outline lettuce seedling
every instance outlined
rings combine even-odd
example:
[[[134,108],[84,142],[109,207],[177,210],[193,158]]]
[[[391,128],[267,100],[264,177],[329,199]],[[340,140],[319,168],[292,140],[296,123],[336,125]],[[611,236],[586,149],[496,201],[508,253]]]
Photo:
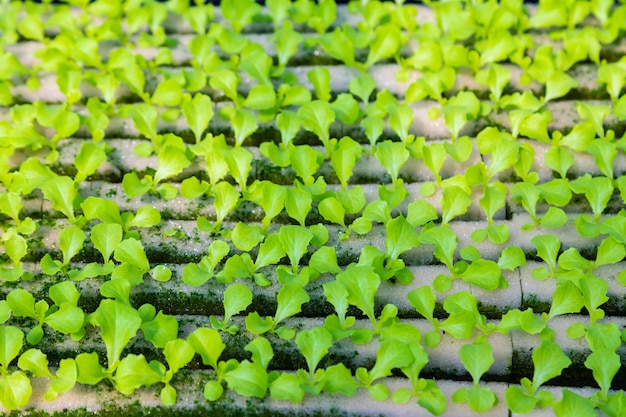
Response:
[[[234,390],[240,395],[248,397],[255,397],[263,399],[266,395],[270,381],[270,377],[267,368],[274,355],[272,347],[268,340],[262,337],[259,337],[254,339],[243,348],[252,353],[252,361],[244,360],[239,363],[234,363],[222,372],[218,368],[218,374],[223,374],[223,379],[227,381],[228,387]]]
[[[369,46],[368,56],[364,66],[365,70],[381,60],[393,57],[399,54],[401,47],[405,44],[403,35],[397,26],[390,24],[385,24],[377,27],[374,31],[374,36]]]
[[[148,102],[149,98],[144,91],[145,81],[145,77],[143,69],[137,56],[133,55],[129,49],[123,48],[119,48],[112,51],[109,56],[109,60],[107,66],[109,72],[113,74],[116,79],[127,84],[133,92],[139,96],[143,101]]]
[[[154,347],[161,349],[165,348],[169,342],[175,340],[178,335],[179,326],[175,316],[163,314],[162,310],[157,313],[154,306],[150,304],[144,304],[137,310],[143,320],[140,328],[146,340],[152,343]],[[122,295],[125,299],[126,294]]]
[[[107,160],[106,152],[104,147],[91,142],[85,141],[81,143],[81,147],[79,152],[74,159],[74,165],[77,169],[77,173],[74,178],[75,182],[79,183],[83,181],[88,177],[95,173],[100,166]]]
[[[29,401],[32,394],[32,388],[29,377],[22,371],[9,372],[9,365],[19,354],[22,349],[24,334],[18,327],[1,325],[0,328],[0,340],[2,340],[2,350],[3,354],[0,357],[0,368],[2,375],[0,382],[0,393],[1,403],[3,407],[9,410],[13,410],[24,407]]]
[[[201,142],[203,133],[207,128],[213,116],[213,104],[210,97],[201,93],[197,93],[192,97],[188,94],[183,95],[181,108],[187,122],[194,135],[196,144]]]
[[[273,318],[268,316],[263,320],[256,311],[247,315],[245,321],[247,329],[252,333],[259,335],[269,331],[275,334],[282,339],[287,340],[292,339],[296,333],[295,329],[284,327],[277,327],[282,321],[301,312],[301,306],[310,301],[310,297],[303,287],[301,283],[293,282],[282,286],[276,295],[277,303],[277,308]]]
[[[510,410],[517,413],[528,413],[538,406],[542,408],[550,407],[555,402],[554,395],[549,391],[539,389],[543,384],[551,379],[560,375],[562,371],[572,363],[557,344],[548,340],[544,340],[539,347],[534,350],[532,357],[534,368],[532,381],[527,378],[521,378],[521,386],[513,385],[506,388],[506,401]]]
[[[570,187],[572,191],[578,194],[584,194],[594,214],[594,220],[597,224],[612,195],[614,190],[611,179],[606,177],[592,177],[588,173],[569,182]]]
[[[0,266],[0,278],[6,281],[13,282],[21,278],[32,278],[31,274],[24,271],[22,259],[27,254],[28,246],[26,239],[25,239],[17,233],[16,229],[12,228],[2,234],[2,241],[4,248],[4,252],[13,263],[7,268]]]
[[[51,306],[44,300],[35,301],[34,296],[24,289],[15,289],[8,294],[6,300],[14,316],[33,318],[38,324],[27,333],[27,341],[33,345],[38,344],[44,336],[43,325],[46,324],[54,330],[64,334],[71,334],[75,340],[79,340],[84,334],[83,325],[85,314],[76,304],[80,295],[73,284],[67,280],[51,287],[49,293],[55,304]]]
[[[460,348],[459,353],[462,363],[472,377],[473,383],[473,387],[469,388],[459,388],[452,396],[453,401],[458,402],[467,402],[470,408],[478,413],[482,413],[487,411],[497,404],[498,400],[494,393],[489,388],[481,387],[479,381],[482,375],[486,373],[493,364],[494,360],[492,350],[492,346],[487,343],[476,343],[466,344]]]
[[[215,268],[230,251],[230,246],[225,242],[221,240],[214,240],[209,246],[208,251],[208,255],[202,257],[201,261],[198,263],[190,263],[185,266],[182,271],[182,278],[185,283],[192,286],[198,286],[202,285],[215,276]]]
[[[69,226],[60,231],[59,236],[59,247],[63,256],[63,261],[53,260],[49,253],[45,254],[40,262],[40,266],[43,272],[48,275],[55,275],[61,272],[66,273],[72,278],[82,279],[80,270],[70,271],[69,266],[70,261],[82,250],[86,235],[78,226]]]
[[[107,352],[107,369],[100,365],[97,353],[81,353],[75,359],[78,371],[78,382],[90,385],[95,385],[103,379],[109,379],[117,386],[114,375],[121,363],[121,354],[124,348],[136,334],[142,324],[142,320],[137,310],[119,300],[103,299],[98,308],[87,319],[88,323],[100,328],[100,335],[105,345]]]
[[[252,22],[254,17],[262,11],[262,6],[251,0],[225,0],[221,2],[220,7],[221,12],[224,19],[229,22],[232,28],[235,32],[239,33]]]
[[[293,25],[290,21],[286,21],[283,26],[279,28],[277,27],[272,35],[271,39],[276,48],[276,54],[278,61],[278,67],[277,72],[282,74],[288,64],[290,59],[297,53],[303,38],[301,34],[293,29]]]
[[[256,179],[246,190],[243,194],[243,198],[256,204],[262,208],[265,213],[262,223],[266,231],[273,218],[282,212],[285,204],[286,194],[286,187],[264,180],[260,181]]]
[[[452,89],[455,83],[456,73],[451,67],[444,67],[441,71],[435,72],[427,72],[409,85],[405,93],[405,103],[410,104],[428,98],[435,100],[442,104],[445,101],[444,94]]]
[[[259,85],[271,87],[272,83],[270,78],[273,60],[272,59],[261,45],[250,41],[241,51],[239,64],[238,68],[242,70],[259,83]]]
[[[352,176],[354,167],[359,159],[360,159],[362,150],[360,144],[347,136],[343,136],[332,148],[330,157],[333,168],[342,186],[342,189],[345,190],[347,186],[349,178]]]
[[[323,387],[324,370],[317,368],[319,363],[328,353],[333,344],[333,338],[330,332],[323,327],[317,327],[311,330],[304,330],[299,332],[295,339],[295,343],[306,360],[309,373],[302,369],[298,370],[298,376],[306,391],[315,394],[319,393]]]
[[[207,382],[204,389],[204,395],[207,400],[214,401],[220,398],[224,390],[221,384],[223,373],[233,366],[224,362],[217,362],[226,346],[222,341],[219,333],[215,330],[202,327],[195,330],[189,335],[187,339],[194,351],[201,356],[203,365],[210,365],[218,374],[218,381],[212,380]]]
[[[252,302],[253,296],[252,292],[244,283],[230,284],[224,292],[223,302],[224,310],[224,318],[220,321],[214,316],[210,316],[211,325],[213,329],[226,331],[231,334],[235,334],[240,329],[235,325],[229,325],[228,323],[231,317],[247,309]]]
[[[333,58],[344,63],[347,67],[359,67],[355,59],[355,47],[356,47],[349,37],[349,33],[351,29],[349,26],[344,25],[340,27],[336,27],[332,32],[325,33],[319,37],[319,44],[325,52]]]
[[[331,90],[330,81],[331,77],[330,72],[327,67],[315,67],[307,72],[307,78],[313,86],[315,94],[318,100],[322,100],[328,102],[331,98]]]
[[[530,230],[540,224],[543,228],[557,228],[563,226],[567,221],[567,217],[565,213],[562,209],[551,206],[541,218],[536,214],[536,205],[541,197],[554,198],[558,198],[558,194],[550,196],[548,193],[555,190],[565,193],[565,200],[569,201],[570,194],[569,187],[565,188],[562,183],[554,182],[558,180],[554,180],[547,189],[544,185],[544,193],[539,186],[525,182],[514,183],[510,190],[512,196],[515,202],[520,203],[529,214],[533,222],[522,226],[522,230]],[[566,194],[569,193],[569,198]]]
[[[534,279],[545,279],[555,277],[557,272],[557,256],[560,249],[561,245],[556,236],[552,235],[537,235],[531,239],[531,244],[533,244],[537,251],[537,256],[541,258],[547,265],[547,267],[543,266],[533,270],[532,275]]]
[[[35,232],[37,225],[30,216],[20,220],[20,213],[23,207],[23,202],[18,193],[11,191],[6,191],[0,194],[0,213],[1,213],[9,217],[15,224],[15,230],[22,235],[29,235]],[[8,240],[10,235],[8,231],[5,231],[3,236],[3,240]],[[4,239],[5,235],[8,239]]]
[[[330,157],[332,152],[329,131],[330,126],[335,120],[335,114],[330,107],[328,102],[321,100],[316,100],[304,104],[298,109],[297,114],[301,121],[303,127],[317,135],[317,136],[324,146],[326,151],[326,157]]]

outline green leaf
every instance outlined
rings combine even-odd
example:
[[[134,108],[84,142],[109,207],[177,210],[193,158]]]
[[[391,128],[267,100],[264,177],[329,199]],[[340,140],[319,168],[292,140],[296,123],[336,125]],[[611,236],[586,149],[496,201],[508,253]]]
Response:
[[[66,359],[62,359],[59,364],[59,367],[56,372],[55,376],[56,378],[49,382],[48,389],[43,398],[47,401],[53,401],[61,394],[68,391],[73,388],[77,381],[78,372],[76,364],[74,359],[70,358]]]
[[[344,272],[337,274],[336,280],[342,284],[348,292],[348,302],[361,310],[369,318],[372,323],[375,323],[374,306],[374,298],[381,281],[379,275],[375,273],[373,267],[369,266],[359,266],[352,264],[346,268]]]
[[[307,227],[293,225],[281,226],[278,234],[278,238],[282,246],[283,250],[289,258],[292,266],[296,271],[300,260],[307,250],[309,244],[313,238],[313,234]]]
[[[283,246],[277,234],[271,234],[266,237],[264,242],[260,245],[258,254],[255,263],[255,271],[265,266],[275,264],[283,258],[286,254],[283,248]]]
[[[318,208],[320,214],[327,221],[341,225],[344,229],[346,227],[345,222],[345,209],[338,200],[334,197],[328,197],[323,200],[319,203]]]
[[[584,362],[585,367],[592,370],[595,381],[596,381],[604,394],[608,394],[613,379],[621,367],[621,361],[619,355],[613,351],[606,349],[601,349],[591,353]]]
[[[231,237],[234,246],[241,251],[248,252],[259,244],[264,238],[263,230],[257,225],[249,225],[239,221],[232,232]]]
[[[72,258],[82,249],[84,240],[86,239],[85,233],[79,228],[75,226],[71,226],[63,229],[59,234],[59,245],[63,255],[63,264],[68,265]]]
[[[98,219],[105,223],[122,223],[119,207],[115,201],[102,199],[97,197],[89,196],[80,204],[84,217],[88,220]],[[93,235],[93,227],[92,229],[92,237]]]
[[[584,306],[583,297],[578,287],[571,281],[567,281],[558,284],[552,298],[552,302],[548,316],[552,318],[558,315],[572,313],[579,313],[583,306]]]
[[[187,340],[179,339],[173,339],[168,341],[164,348],[163,352],[171,372],[176,373],[191,361],[196,352],[195,351]]]
[[[482,375],[486,373],[493,364],[495,362],[492,351],[492,346],[486,343],[473,343],[471,344],[465,344],[460,348],[459,353],[461,361],[472,377],[474,384],[477,385]]]
[[[300,312],[302,304],[309,302],[310,298],[307,292],[303,289],[301,285],[295,284],[287,284],[280,289],[276,297],[277,301],[277,309],[274,318],[274,325],[278,324],[279,322]]]
[[[374,37],[370,44],[370,48],[365,66],[369,67],[379,61],[390,57],[397,54],[403,43],[402,35],[399,28],[391,24],[377,26],[374,33]]]
[[[434,255],[451,270],[453,269],[454,259],[454,255],[457,245],[457,238],[454,232],[450,227],[444,226],[436,226],[422,231],[420,235],[420,242],[423,244],[431,244],[435,246]]]
[[[376,355],[376,363],[369,373],[369,382],[392,375],[392,369],[397,368],[403,368],[411,364],[413,357],[407,344],[397,342],[396,340],[390,339],[385,339],[380,342],[380,346]]]
[[[138,268],[142,271],[146,272],[150,270],[150,266],[144,249],[140,241],[130,238],[124,240],[117,245],[114,252],[114,259],[122,263],[127,263]]]
[[[307,77],[313,86],[316,95],[318,99],[328,102],[331,97],[330,76],[330,72],[328,68],[322,67],[317,66],[307,72]]]
[[[262,221],[265,228],[267,228],[273,218],[282,212],[284,205],[286,195],[286,191],[285,187],[266,180],[256,181],[249,186],[245,196],[246,199],[262,207],[265,213],[265,216]]]
[[[35,307],[35,299],[31,293],[21,288],[18,288],[11,291],[6,297],[8,305],[15,316],[22,317],[29,317],[37,319],[38,317],[37,311]]]
[[[514,412],[524,414],[531,412],[535,407],[539,399],[531,395],[525,390],[516,385],[512,385],[507,387],[505,396],[508,407]]]
[[[63,176],[56,176],[48,180],[41,188],[45,199],[50,201],[52,208],[64,214],[70,221],[74,221],[74,201],[77,199],[78,195],[75,183],[69,177]]]
[[[264,398],[266,394],[269,385],[269,381],[267,372],[260,364],[244,360],[233,370],[225,374],[224,378],[228,384],[229,388],[233,389],[240,395],[248,397],[253,396],[259,398]]]
[[[386,236],[385,245],[389,259],[394,260],[398,259],[401,254],[420,245],[420,238],[414,227],[402,216],[399,216],[389,221],[386,225]]]
[[[464,281],[490,291],[497,289],[500,285],[501,270],[498,264],[493,261],[482,259],[477,259],[469,265],[465,271],[461,275],[461,277]]]
[[[105,262],[108,262],[112,253],[122,240],[123,232],[121,225],[114,223],[100,223],[93,226],[91,230],[91,235],[90,237],[95,249],[97,249],[102,255]]]
[[[300,387],[301,381],[299,377],[295,374],[281,373],[278,378],[272,381],[269,386],[271,398],[275,400],[290,401],[294,404],[300,403],[304,397],[305,391]]]
[[[107,299],[101,301],[97,310],[89,316],[90,322],[94,325],[100,327],[100,335],[104,342],[107,349],[107,358],[110,369],[114,369],[118,362],[122,351],[131,339],[135,336],[141,325],[141,319],[137,311],[131,307],[121,302]]]
[[[161,81],[157,86],[151,98],[152,103],[163,106],[176,107],[180,105],[183,97],[183,92],[179,83],[173,79]]]
[[[226,346],[222,341],[220,335],[216,330],[206,328],[202,327],[197,329],[189,335],[188,339],[187,339],[196,353],[201,355],[203,364],[210,366],[217,370],[217,362]]]
[[[81,353],[76,356],[75,361],[77,372],[77,382],[89,385],[95,385],[108,376],[107,370],[100,365],[98,355],[95,351],[90,353]]]
[[[52,379],[55,377],[49,372],[47,356],[38,349],[31,348],[20,355],[18,362],[18,367],[23,370],[31,372],[34,377],[44,377]]]
[[[398,177],[401,167],[407,162],[410,155],[409,151],[406,148],[405,144],[401,142],[384,141],[376,145],[376,150],[375,155],[379,162],[380,162],[390,175],[394,184]]]
[[[84,141],[81,145],[81,149],[74,159],[74,164],[78,171],[74,179],[75,182],[82,182],[88,177],[96,172],[97,170],[107,159],[105,151],[99,146],[91,142]]]
[[[128,110],[128,114],[133,121],[138,132],[153,142],[155,142],[157,138],[157,129],[156,131],[158,115],[156,108],[144,103],[132,105]]]
[[[285,203],[285,209],[288,215],[299,222],[301,226],[305,226],[307,216],[311,209],[312,198],[310,194],[300,189],[288,187],[290,188],[286,188]]]
[[[271,343],[267,339],[263,337],[256,337],[249,343],[243,348],[252,354],[252,362],[259,364],[264,368],[262,369],[267,369],[274,355]]]
[[[115,376],[115,385],[117,390],[125,395],[129,395],[133,394],[135,390],[143,386],[148,387],[162,380],[162,376],[151,367],[145,359],[144,355],[128,354],[119,363]]]
[[[168,342],[177,338],[179,327],[178,322],[174,316],[164,314],[160,310],[154,318],[143,322],[140,327],[146,340],[150,341],[155,347],[160,348],[166,347]]]
[[[367,105],[372,94],[376,88],[376,84],[374,78],[370,74],[366,73],[362,73],[355,77],[351,78],[349,85],[349,90],[351,94],[361,99],[361,101]]]
[[[443,189],[442,208],[442,223],[446,224],[456,217],[466,213],[468,208],[472,201],[470,195],[463,189],[457,186],[448,186]]]
[[[161,221],[161,216],[159,210],[151,206],[141,206],[137,211],[135,215],[125,226],[127,228],[133,227],[142,228],[147,228],[158,225]]]
[[[272,86],[266,85],[254,85],[251,89],[247,97],[244,102],[244,106],[254,110],[260,110],[271,109],[276,106],[276,94]]]
[[[554,404],[553,409],[557,417],[564,417],[574,415],[582,417],[594,417],[598,415],[594,402],[590,399],[582,397],[578,394],[574,393],[567,389],[562,389],[562,399]]]
[[[573,363],[563,352],[559,346],[555,343],[550,341],[544,340],[539,347],[534,350],[532,356],[534,367],[532,386],[532,392],[534,393],[543,384],[553,378],[560,375],[563,370]]]
[[[326,368],[322,379],[323,389],[330,394],[340,393],[349,397],[355,394],[358,388],[358,383],[354,378],[351,371],[342,363],[337,363],[339,364],[332,365]]]
[[[239,283],[229,285],[227,289],[224,292],[224,297],[223,301],[225,313],[224,318],[224,323],[228,322],[231,317],[245,310],[252,302],[253,295],[251,290],[244,284]]]
[[[195,137],[196,143],[199,143],[202,139],[202,134],[208,126],[213,116],[213,104],[210,97],[198,92],[192,99],[188,96],[183,97],[182,111],[185,118]]]
[[[158,184],[165,179],[170,178],[179,174],[186,168],[190,166],[191,162],[187,157],[185,152],[177,147],[171,145],[167,145],[158,153],[158,167],[154,177],[154,184]]]
[[[23,407],[27,405],[32,394],[32,389],[30,380],[22,371],[18,371],[4,375],[2,379],[0,379],[0,403],[5,408],[9,410],[15,410]]]
[[[58,310],[45,318],[45,323],[58,332],[65,334],[72,334],[80,332],[83,327],[84,317],[85,315],[82,309],[69,303],[63,303]]]
[[[526,259],[524,251],[520,247],[514,246],[507,246],[502,252],[500,257],[498,263],[501,269],[513,270],[518,267],[526,265]]]
[[[216,184],[212,189],[212,193],[214,197],[214,207],[215,205],[217,223],[220,224],[226,217],[236,206],[239,201],[240,193],[228,182],[223,181]]]
[[[133,198],[144,194],[152,188],[152,180],[145,177],[140,179],[135,171],[125,174],[122,181],[122,185],[124,192],[128,197]]]
[[[312,330],[304,330],[298,333],[295,339],[296,344],[305,358],[308,366],[310,376],[313,377],[318,365],[322,358],[328,354],[328,349],[332,346],[333,342],[331,334],[323,327],[317,327]]]
[[[304,104],[297,110],[297,115],[300,119],[303,127],[317,135],[326,148],[327,154],[329,154],[329,139],[330,141],[329,130],[330,126],[335,120],[335,114],[330,107],[330,105],[327,101],[319,100],[315,100]]]

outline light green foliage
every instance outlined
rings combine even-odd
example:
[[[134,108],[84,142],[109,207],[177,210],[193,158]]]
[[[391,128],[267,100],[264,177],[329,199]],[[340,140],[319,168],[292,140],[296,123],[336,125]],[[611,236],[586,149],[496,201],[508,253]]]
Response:
[[[201,376],[206,401],[240,401],[236,395],[261,401],[326,404],[336,395],[354,396],[360,389],[375,400],[405,404],[407,414],[445,414],[448,401],[459,403],[448,413],[528,413],[539,407],[557,416],[626,416],[626,395],[620,389],[624,331],[611,320],[626,273],[619,269],[626,255],[626,178],[623,174],[626,64],[614,55],[626,22],[626,7],[611,0],[545,0],[530,8],[520,0],[423,2],[422,6],[375,0],[350,2],[339,8],[334,0],[267,0],[265,8],[251,0],[222,0],[219,6],[179,0],[118,2],[77,0],[61,6],[55,2],[4,2],[0,8],[0,104],[5,109],[0,124],[0,279],[7,284],[0,305],[0,406],[9,411],[40,403],[32,395],[44,381],[43,399],[53,401],[78,384],[107,386],[134,401],[138,395],[158,395],[166,407],[192,396],[182,371]],[[532,379],[508,372],[503,397],[483,383],[498,357],[494,333],[536,341],[530,348]],[[532,278],[554,287],[546,305],[516,305],[494,308],[501,289],[518,285],[528,258]],[[439,379],[440,349],[451,349],[469,375],[448,399],[436,382],[421,375],[425,368]],[[560,397],[542,386],[552,381],[565,386],[578,374],[590,395],[562,386]],[[571,345],[555,329],[566,318]],[[301,355],[300,362],[272,363],[275,357]],[[520,355],[515,354],[508,370],[519,368]],[[415,314],[425,320],[418,329],[411,319]],[[323,306],[326,316],[308,317]],[[59,352],[57,343],[73,347]]]

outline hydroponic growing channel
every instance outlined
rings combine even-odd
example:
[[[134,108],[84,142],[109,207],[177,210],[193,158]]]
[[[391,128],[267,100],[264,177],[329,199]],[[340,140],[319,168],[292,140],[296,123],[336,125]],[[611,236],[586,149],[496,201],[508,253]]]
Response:
[[[217,6],[178,1],[98,1],[61,4],[1,1],[0,8],[0,209],[2,253],[0,257],[0,406],[23,415],[69,414],[83,415],[335,415],[625,416],[626,202],[626,58],[626,4],[610,0],[559,0],[527,5],[518,0],[425,2],[421,5],[361,0],[337,7],[334,0],[268,0],[263,7],[250,0],[224,0]]]

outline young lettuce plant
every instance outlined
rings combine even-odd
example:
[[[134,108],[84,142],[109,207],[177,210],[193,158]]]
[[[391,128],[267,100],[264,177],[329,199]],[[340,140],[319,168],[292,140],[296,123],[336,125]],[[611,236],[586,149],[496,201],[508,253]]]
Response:
[[[74,340],[80,340],[85,333],[83,325],[85,316],[84,312],[77,305],[80,294],[72,283],[68,281],[63,281],[52,286],[48,292],[55,305],[51,306],[44,300],[35,301],[34,296],[24,289],[15,289],[6,296],[7,303],[14,316],[31,318],[38,323],[28,332],[26,339],[32,345],[38,344],[42,339],[44,335],[43,325],[46,324],[55,331],[65,334],[70,334]]]
[[[120,212],[119,206],[113,201],[92,196],[88,196],[80,205],[85,219],[90,221],[95,219],[99,220],[106,225],[120,225],[124,238],[128,238],[132,237],[140,240],[139,232],[133,228],[149,228],[158,225],[161,221],[161,214],[156,208],[149,206],[140,207],[135,213],[131,211]],[[101,252],[106,263],[109,259],[110,255],[117,244],[121,241],[121,236],[118,240],[118,229],[114,226],[100,229],[97,224],[92,229],[91,237],[95,247]],[[93,239],[98,239],[101,243],[96,243]]]
[[[14,326],[9,326],[2,324],[0,327],[0,334],[2,342],[2,349],[4,353],[0,359],[0,370],[2,377],[0,380],[0,390],[2,400],[1,402],[2,406],[9,410],[13,410],[24,407],[30,400],[32,393],[32,388],[30,378],[21,370],[12,370],[8,367],[18,356],[22,350],[24,336],[23,331]]]
[[[434,380],[430,379],[420,378],[421,371],[428,362],[428,355],[422,343],[420,330],[409,324],[395,321],[383,330],[381,339],[386,338],[407,346],[413,359],[409,365],[399,368],[402,372],[409,380],[411,384],[411,389],[406,388],[402,388],[396,391],[392,394],[392,398],[395,403],[402,404],[408,402],[413,396],[417,399],[416,403],[434,415],[441,415],[446,410],[447,402],[443,393]]]
[[[252,302],[253,295],[251,290],[245,284],[239,283],[229,285],[227,289],[224,292],[223,300],[224,312],[224,318],[220,321],[214,316],[210,316],[211,325],[214,329],[226,331],[231,334],[235,334],[239,329],[237,325],[229,325],[228,323],[231,317],[247,309]]]
[[[481,387],[479,381],[482,375],[486,373],[495,361],[493,355],[493,349],[491,345],[485,342],[481,343],[475,342],[471,344],[465,344],[460,348],[459,353],[462,363],[472,377],[473,382],[473,386],[469,388],[459,388],[452,396],[453,401],[458,402],[466,402],[472,410],[481,413],[488,411],[496,405],[498,400],[494,393],[489,388]]]
[[[464,260],[454,262],[455,253],[458,241],[456,236],[450,227],[446,225],[441,225],[423,229],[419,236],[420,243],[425,244],[430,244],[434,246],[434,256],[447,266],[451,274],[450,276],[442,274],[437,276],[433,284],[434,288],[438,291],[448,291],[451,287],[451,281],[458,278],[462,279],[466,282],[488,290],[494,290],[497,288],[503,288],[507,286],[506,280],[502,277],[500,266],[494,261],[482,259],[478,256],[468,256],[468,252],[462,253],[469,263]]]
[[[534,369],[532,380],[525,378],[521,378],[521,386],[513,385],[506,388],[506,401],[510,410],[517,413],[528,413],[537,407],[544,408],[552,406],[555,401],[554,396],[550,391],[539,389],[543,384],[551,379],[560,375],[564,369],[568,367],[572,362],[563,352],[557,344],[549,340],[543,340],[540,346],[533,351],[532,358]]]
[[[275,334],[282,339],[289,340],[295,336],[296,330],[292,328],[284,327],[277,327],[282,321],[301,312],[301,306],[310,301],[310,297],[303,287],[306,283],[296,282],[290,282],[282,286],[278,292],[276,297],[277,301],[277,308],[274,317],[267,317],[263,320],[256,311],[247,315],[245,321],[247,329],[252,333],[258,335],[268,332],[268,331]],[[302,273],[297,276],[305,275]],[[305,277],[307,282],[309,278]]]

